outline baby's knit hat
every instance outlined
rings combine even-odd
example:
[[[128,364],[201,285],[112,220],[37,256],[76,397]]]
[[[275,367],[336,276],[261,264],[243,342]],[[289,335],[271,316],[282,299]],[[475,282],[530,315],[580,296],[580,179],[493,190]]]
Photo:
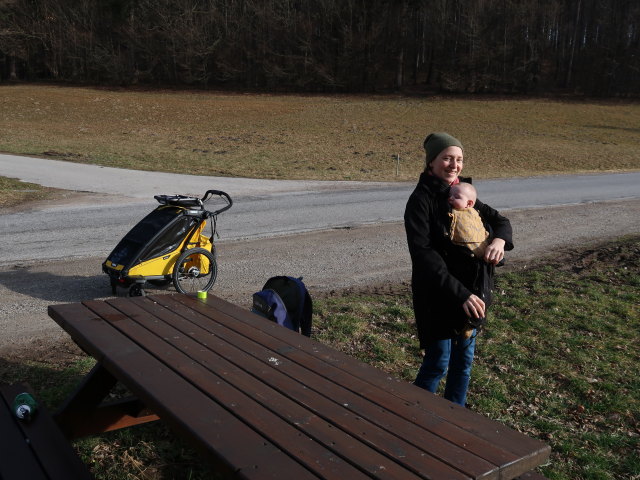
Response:
[[[427,136],[424,142],[424,146],[426,153],[426,164],[428,165],[445,149],[452,146],[456,146],[464,150],[461,142],[449,134],[442,132],[432,133]]]

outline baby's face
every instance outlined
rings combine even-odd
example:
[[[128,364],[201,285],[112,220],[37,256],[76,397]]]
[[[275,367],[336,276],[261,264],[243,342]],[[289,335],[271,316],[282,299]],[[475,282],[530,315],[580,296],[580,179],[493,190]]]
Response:
[[[474,202],[462,189],[456,188],[451,188],[449,198],[448,200],[450,205],[457,210],[461,210],[473,206]]]

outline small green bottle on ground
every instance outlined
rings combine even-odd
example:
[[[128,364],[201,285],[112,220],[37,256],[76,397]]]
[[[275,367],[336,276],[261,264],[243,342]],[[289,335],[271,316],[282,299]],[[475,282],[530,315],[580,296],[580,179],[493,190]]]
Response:
[[[31,394],[24,392],[19,394],[15,397],[14,404],[14,412],[16,416],[20,419],[25,421],[29,421],[35,416],[38,407],[37,403]]]

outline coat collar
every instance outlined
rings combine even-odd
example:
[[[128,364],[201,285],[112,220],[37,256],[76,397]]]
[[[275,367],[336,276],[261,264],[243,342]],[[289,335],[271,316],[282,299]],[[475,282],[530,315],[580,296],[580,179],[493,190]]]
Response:
[[[419,184],[423,185],[429,190],[435,193],[443,193],[447,191],[450,187],[450,186],[437,177],[425,171],[420,174],[419,180]],[[459,177],[460,182],[472,183],[471,177]]]

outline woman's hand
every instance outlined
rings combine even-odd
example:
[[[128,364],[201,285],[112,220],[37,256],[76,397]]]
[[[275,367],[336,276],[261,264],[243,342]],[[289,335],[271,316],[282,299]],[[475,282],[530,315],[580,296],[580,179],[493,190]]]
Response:
[[[504,258],[504,254],[505,240],[498,238],[494,238],[492,242],[487,247],[485,252],[484,261],[490,264],[497,264]]]
[[[485,302],[477,296],[473,294],[463,303],[463,309],[467,316],[471,318],[481,318],[485,317]]]

